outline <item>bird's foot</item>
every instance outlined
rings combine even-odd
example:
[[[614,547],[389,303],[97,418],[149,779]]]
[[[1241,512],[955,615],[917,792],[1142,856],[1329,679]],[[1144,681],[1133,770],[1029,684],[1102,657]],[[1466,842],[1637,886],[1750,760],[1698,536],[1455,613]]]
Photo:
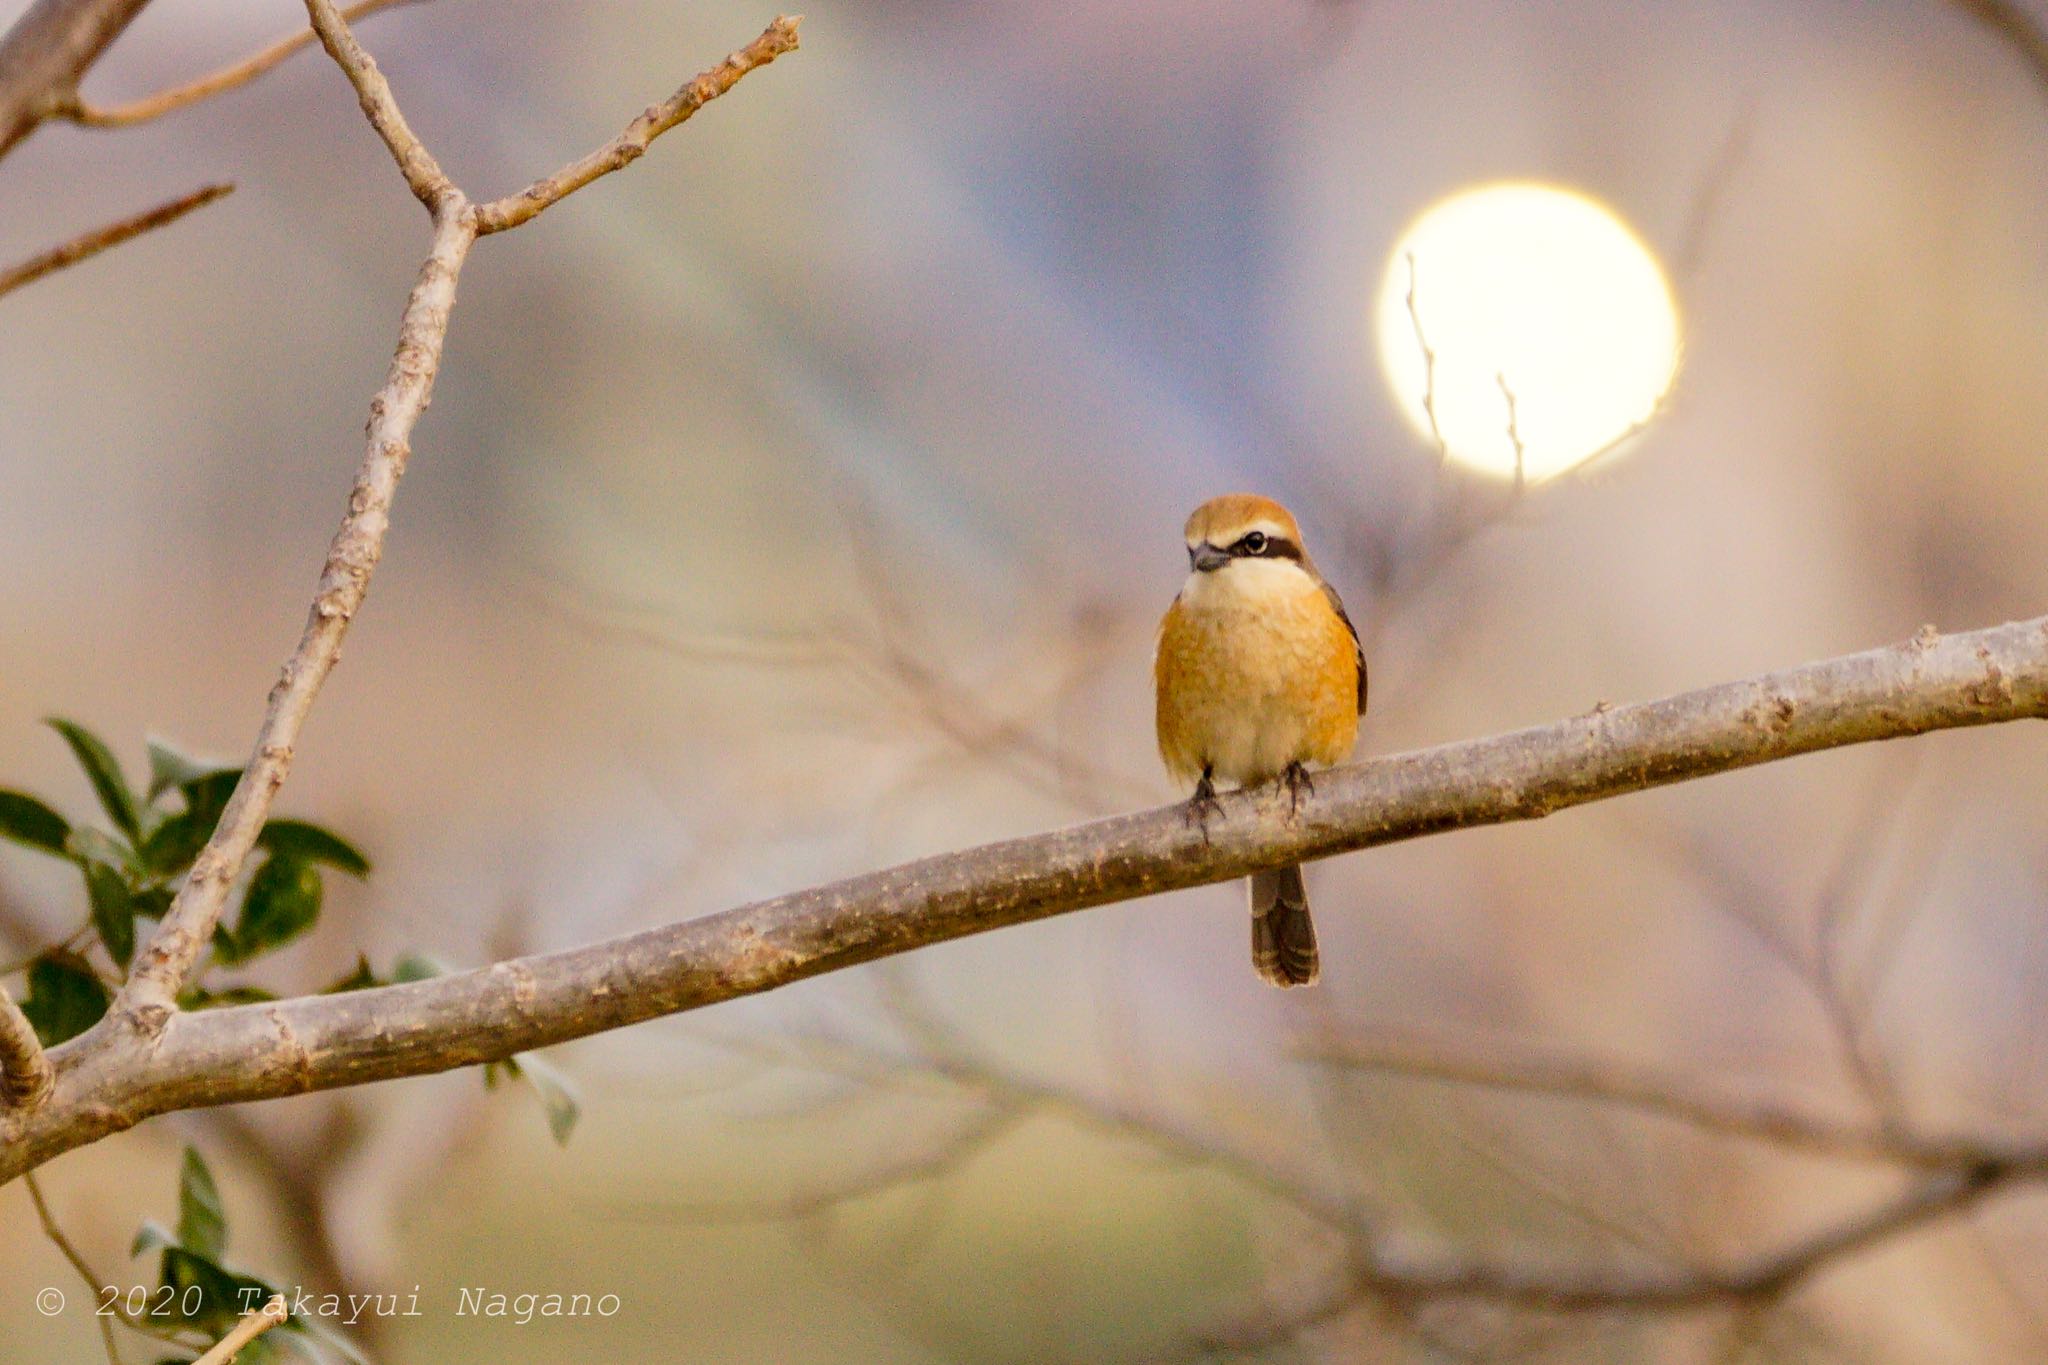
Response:
[[[1221,806],[1216,796],[1211,773],[1205,769],[1188,804],[1188,818],[1200,831],[1206,845],[1209,841],[1208,820],[1221,814]]]
[[[1301,762],[1296,761],[1287,765],[1282,774],[1282,781],[1286,786],[1289,797],[1290,818],[1298,817],[1300,803],[1304,792],[1313,795],[1314,787],[1311,775]]]

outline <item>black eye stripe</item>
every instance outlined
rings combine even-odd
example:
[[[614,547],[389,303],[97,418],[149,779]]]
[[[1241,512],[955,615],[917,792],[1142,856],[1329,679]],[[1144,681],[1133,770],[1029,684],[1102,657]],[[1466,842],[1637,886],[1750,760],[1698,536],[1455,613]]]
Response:
[[[1227,553],[1235,557],[1279,558],[1300,561],[1304,555],[1298,543],[1284,537],[1255,532],[1242,537],[1227,548]],[[1255,534],[1263,537],[1263,544],[1255,549],[1248,543]]]

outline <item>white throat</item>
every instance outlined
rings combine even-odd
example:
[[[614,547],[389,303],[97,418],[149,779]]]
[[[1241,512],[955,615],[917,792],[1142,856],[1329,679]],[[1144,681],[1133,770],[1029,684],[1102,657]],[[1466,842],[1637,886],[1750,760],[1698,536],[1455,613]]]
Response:
[[[1210,572],[1192,571],[1181,592],[1182,605],[1196,611],[1257,609],[1294,600],[1321,590],[1321,584],[1293,559],[1265,559],[1241,558]]]

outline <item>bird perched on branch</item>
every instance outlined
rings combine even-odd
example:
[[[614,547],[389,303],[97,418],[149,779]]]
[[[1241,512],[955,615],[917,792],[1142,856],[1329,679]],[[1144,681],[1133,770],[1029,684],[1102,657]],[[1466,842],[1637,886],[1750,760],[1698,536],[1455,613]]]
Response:
[[[1202,820],[1214,805],[1217,779],[1244,787],[1284,780],[1295,803],[1311,784],[1309,768],[1339,764],[1351,751],[1367,698],[1367,672],[1357,634],[1337,594],[1308,559],[1295,518],[1276,501],[1252,494],[1228,494],[1201,505],[1185,525],[1190,574],[1160,624],[1154,665],[1158,743],[1170,776],[1193,787],[1193,813]],[[1320,972],[1317,945],[1300,866],[1256,873],[1250,880],[1253,964],[1264,979],[1282,987],[1312,984]]]

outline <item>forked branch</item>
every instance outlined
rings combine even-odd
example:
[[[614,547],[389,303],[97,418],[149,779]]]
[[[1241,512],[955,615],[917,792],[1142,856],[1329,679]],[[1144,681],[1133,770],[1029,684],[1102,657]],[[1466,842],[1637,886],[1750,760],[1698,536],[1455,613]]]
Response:
[[[446,175],[409,126],[387,82],[330,0],[305,0],[313,28],[356,92],[358,101],[415,194],[433,215],[433,239],[402,316],[398,344],[383,387],[372,399],[366,448],[342,522],[332,542],[302,634],[273,691],[249,762],[211,837],[135,966],[107,1020],[88,1037],[91,1046],[114,1048],[159,1034],[174,1014],[176,996],[203,952],[289,769],[297,737],[321,685],[339,657],[342,642],[381,556],[393,501],[410,455],[410,435],[432,396],[463,264],[480,230],[478,211]],[[743,73],[796,46],[795,20],[777,19],[763,36],[687,86],[661,110],[677,107],[643,132],[641,145],[735,83]],[[580,162],[544,183],[560,183],[557,199],[599,175]]]

